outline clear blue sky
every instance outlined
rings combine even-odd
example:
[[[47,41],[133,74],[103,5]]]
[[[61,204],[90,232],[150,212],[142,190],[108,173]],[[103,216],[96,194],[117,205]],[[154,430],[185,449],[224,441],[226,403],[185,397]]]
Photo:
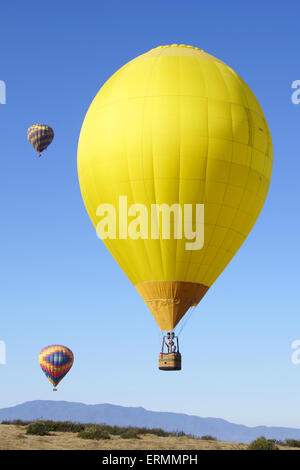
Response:
[[[299,392],[300,388],[300,367],[291,363],[291,342],[300,337],[299,265],[300,135],[300,107],[291,103],[291,83],[300,78],[299,61],[299,2],[223,1],[174,0],[132,1],[80,1],[24,2],[20,0],[1,5],[0,54],[0,77],[7,85],[7,105],[0,105],[1,222],[0,315],[0,339],[7,344],[7,365],[0,365],[0,408],[35,399],[54,399],[95,403],[110,403],[224,418],[238,423],[300,426]],[[83,205],[77,178],[76,157],[79,132],[88,106],[104,82],[121,66],[134,57],[158,45],[184,43],[199,47],[227,63],[242,76],[257,96],[268,120],[274,142],[274,170],[268,198],[258,222],[240,251],[197,308],[182,334],[183,369],[181,373],[163,373],[156,368],[160,342],[158,328],[140,297],[97,237]],[[75,364],[55,395],[36,362],[40,348],[53,343],[65,344],[75,352]],[[55,140],[43,157],[38,159],[26,139],[26,128],[37,122],[46,122],[55,129]]]

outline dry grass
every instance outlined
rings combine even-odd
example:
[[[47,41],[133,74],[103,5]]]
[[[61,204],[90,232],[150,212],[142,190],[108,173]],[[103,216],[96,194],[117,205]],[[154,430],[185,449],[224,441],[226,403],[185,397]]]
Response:
[[[140,440],[132,439],[122,439],[118,436],[112,436],[110,440],[105,440],[95,441],[78,438],[76,434],[68,432],[57,432],[53,433],[49,436],[26,435],[26,427],[14,425],[0,425],[0,450],[54,450],[58,449],[65,450],[95,450],[99,449],[108,450],[216,450],[245,450],[248,446],[244,444],[216,441],[205,441],[186,436],[180,437],[161,437],[153,435],[142,435]],[[279,447],[283,450],[287,450],[292,449],[287,447]]]

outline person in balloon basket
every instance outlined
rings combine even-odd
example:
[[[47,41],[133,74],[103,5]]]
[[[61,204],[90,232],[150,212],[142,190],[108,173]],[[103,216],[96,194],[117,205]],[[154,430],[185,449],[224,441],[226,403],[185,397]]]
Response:
[[[176,352],[176,348],[175,344],[173,340],[175,335],[174,335],[173,331],[172,334],[168,333],[167,336],[168,342],[165,341],[165,343],[167,347],[168,353],[172,353]]]

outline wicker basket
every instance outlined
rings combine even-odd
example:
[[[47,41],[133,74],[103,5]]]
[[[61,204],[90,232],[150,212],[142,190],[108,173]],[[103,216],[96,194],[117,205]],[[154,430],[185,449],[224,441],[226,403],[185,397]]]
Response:
[[[159,358],[159,369],[162,370],[168,371],[177,370],[181,370],[181,354],[177,352],[173,353],[160,353]]]

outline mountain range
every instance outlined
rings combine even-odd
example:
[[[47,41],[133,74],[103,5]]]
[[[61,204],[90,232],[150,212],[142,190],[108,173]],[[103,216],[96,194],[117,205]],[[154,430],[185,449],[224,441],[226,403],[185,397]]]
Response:
[[[300,439],[300,429],[295,428],[263,426],[250,427],[239,424],[235,424],[219,418],[206,418],[179,413],[150,411],[140,407],[127,407],[110,404],[100,404],[90,405],[78,402],[56,401],[37,400],[27,402],[7,408],[0,409],[0,423],[4,420],[20,419],[25,420],[47,419],[57,421],[69,421],[87,423],[105,423],[111,425],[144,427],[151,428],[161,428],[167,431],[181,431],[199,437],[206,435],[211,435],[222,441],[231,441],[247,443],[262,435],[270,439],[283,440],[287,438]]]

